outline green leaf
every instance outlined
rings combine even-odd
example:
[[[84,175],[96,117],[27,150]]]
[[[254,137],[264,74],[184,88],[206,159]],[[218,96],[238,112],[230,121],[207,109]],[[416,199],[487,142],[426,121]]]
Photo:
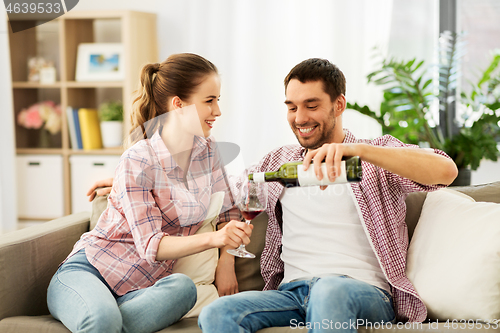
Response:
[[[420,61],[412,71],[413,72],[414,72],[418,69],[424,64],[424,60]]]
[[[428,79],[424,84],[422,88],[422,90],[425,90],[433,81],[432,79]]]
[[[495,55],[497,56],[494,56],[492,61],[488,67],[484,72],[482,77],[479,81],[477,85],[479,87],[480,87],[486,82],[490,80],[492,72],[497,68],[500,63],[500,55]]]

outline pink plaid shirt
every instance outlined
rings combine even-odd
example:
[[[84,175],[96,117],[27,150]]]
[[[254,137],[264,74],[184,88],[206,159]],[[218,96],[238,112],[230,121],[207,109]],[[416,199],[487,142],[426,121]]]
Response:
[[[362,182],[350,184],[362,214],[360,218],[366,227],[370,241],[387,280],[391,286],[396,312],[400,321],[425,321],[427,313],[426,308],[412,284],[406,276],[405,272],[408,243],[408,234],[405,219],[406,210],[405,199],[410,192],[421,191],[432,191],[444,187],[439,185],[433,186],[423,185],[389,172],[366,162],[362,162],[363,173]],[[271,182],[269,186],[268,205],[266,211],[269,217],[265,246],[261,258],[261,272],[265,282],[265,290],[276,289],[282,280],[284,271],[284,264],[281,259],[282,233],[282,211],[279,199],[284,187],[277,182]],[[250,173],[257,172],[275,171],[283,164],[290,161],[303,160],[305,149],[299,145],[291,145],[276,149],[264,157],[257,166],[251,168]],[[343,143],[365,143],[377,146],[398,147],[419,147],[405,144],[393,137],[388,135],[372,140],[358,140],[349,131],[345,130],[346,135]],[[435,153],[448,157],[444,152],[435,149]],[[239,181],[235,186],[236,190],[242,185]]]
[[[184,172],[176,163],[157,131],[150,139],[141,140],[123,154],[116,169],[113,187],[108,200],[108,206],[101,216],[96,226],[92,231],[85,233],[75,245],[71,255],[84,248],[89,261],[101,274],[112,289],[118,295],[123,295],[128,292],[148,287],[171,273],[175,260],[155,261],[160,240],[165,236],[185,236],[194,234],[198,229],[205,218],[211,195],[223,190],[226,194],[219,223],[241,218],[238,209],[232,208],[234,204],[215,141],[211,138],[195,137],[187,178],[188,188],[183,181]]]

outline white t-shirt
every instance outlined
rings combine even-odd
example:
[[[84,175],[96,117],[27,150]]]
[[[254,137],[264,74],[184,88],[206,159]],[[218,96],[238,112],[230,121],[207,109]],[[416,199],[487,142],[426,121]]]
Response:
[[[285,188],[280,198],[283,214],[282,259],[284,263],[284,277],[283,282],[289,282],[293,280],[334,275],[347,275],[351,277],[378,287],[390,292],[390,288],[385,277],[362,224],[354,201],[355,199],[349,184],[330,185],[323,192],[318,186]]]

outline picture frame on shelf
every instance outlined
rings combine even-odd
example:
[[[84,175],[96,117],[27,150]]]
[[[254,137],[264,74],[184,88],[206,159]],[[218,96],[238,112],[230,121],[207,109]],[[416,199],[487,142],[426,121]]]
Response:
[[[82,43],[78,45],[76,76],[76,81],[119,81],[125,78],[123,45],[120,43]]]

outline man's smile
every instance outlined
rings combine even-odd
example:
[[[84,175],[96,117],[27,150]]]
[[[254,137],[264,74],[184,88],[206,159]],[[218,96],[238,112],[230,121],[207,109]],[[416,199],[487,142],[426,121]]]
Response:
[[[296,127],[300,136],[303,137],[307,137],[313,135],[313,134],[318,126],[319,125],[313,125],[315,126],[301,127]]]

